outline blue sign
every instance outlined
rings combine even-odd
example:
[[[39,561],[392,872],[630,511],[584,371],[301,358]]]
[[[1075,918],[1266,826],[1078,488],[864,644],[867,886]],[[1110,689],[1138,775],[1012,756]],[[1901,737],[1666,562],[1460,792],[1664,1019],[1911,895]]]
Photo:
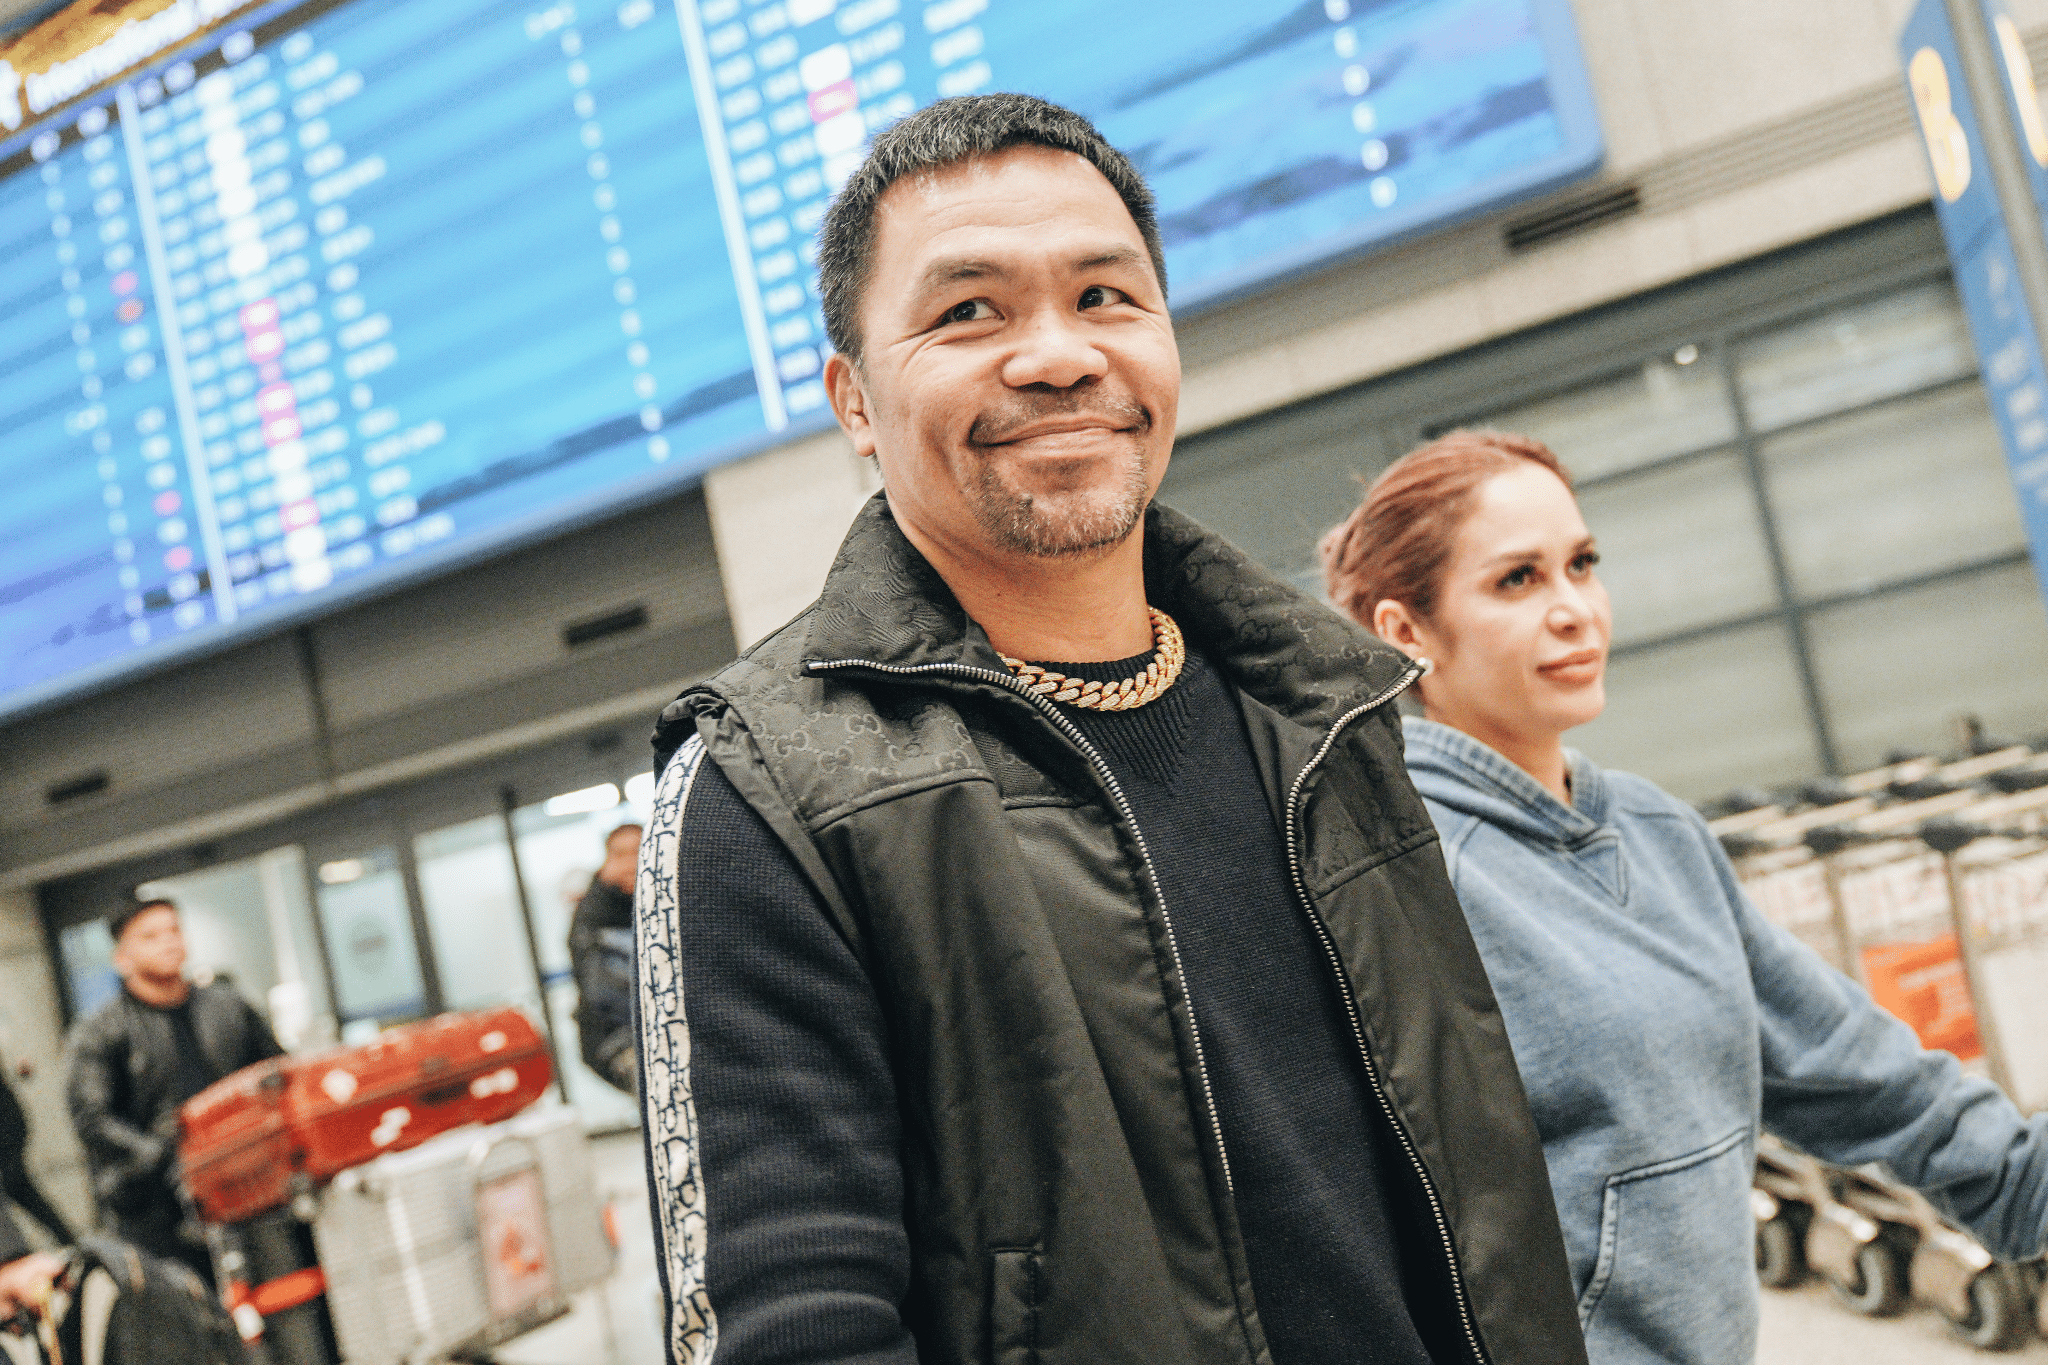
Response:
[[[1182,311],[1569,180],[1597,166],[1602,145],[1566,0],[1292,0],[1193,4],[1154,0],[609,0],[605,2],[293,0],[0,143],[0,546],[0,714],[222,643],[672,489],[733,458],[830,422],[819,377],[826,354],[812,267],[819,219],[875,131],[934,98],[991,90],[1026,90],[1082,110],[1135,159],[1155,187],[1174,302]],[[0,66],[0,125],[12,127],[61,81]]]
[[[1985,159],[1978,112],[1968,90],[1944,0],[1921,0],[1901,34],[1900,45],[1910,92],[1936,188],[1935,203],[1980,364],[1982,378],[2007,457],[2038,578],[2048,596],[2048,376],[2035,323],[2024,296],[1998,192]],[[1991,114],[2013,120],[2032,156],[2037,209],[2029,221],[2037,224],[2048,207],[2048,144],[2025,53],[2003,0],[1982,0],[2006,77],[2007,107]]]

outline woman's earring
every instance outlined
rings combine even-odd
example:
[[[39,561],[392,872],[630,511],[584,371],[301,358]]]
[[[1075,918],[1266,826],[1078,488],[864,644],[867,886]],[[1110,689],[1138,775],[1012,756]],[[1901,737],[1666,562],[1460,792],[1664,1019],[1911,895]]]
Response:
[[[1414,662],[1420,666],[1422,672],[1422,676],[1426,676],[1434,672],[1435,666],[1434,662],[1426,656],[1416,656]]]

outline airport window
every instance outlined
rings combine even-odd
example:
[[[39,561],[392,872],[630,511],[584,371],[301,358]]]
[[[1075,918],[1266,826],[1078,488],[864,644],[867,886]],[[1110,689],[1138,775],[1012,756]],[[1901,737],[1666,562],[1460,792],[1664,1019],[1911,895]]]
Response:
[[[400,1022],[430,1012],[429,992],[413,934],[406,885],[395,848],[387,846],[350,850],[346,856],[322,857],[316,867],[318,908],[335,984],[335,1015],[349,1041],[348,1025],[363,1020],[373,1036],[378,1023]]]
[[[567,945],[570,918],[600,859],[605,834],[627,817],[615,805],[566,817],[546,815],[545,802],[514,812],[512,823],[518,842],[518,877],[507,845],[505,817],[495,814],[424,832],[414,839],[422,906],[441,982],[444,1009],[473,1009],[512,1003],[539,1020],[542,1002],[521,902],[521,876],[530,910],[566,1094],[594,1131],[630,1126],[635,1120],[631,1102],[582,1063]]]
[[[1571,452],[1570,465],[1579,481],[1591,481],[1667,458],[1711,448],[1736,436],[1736,423],[1722,381],[1711,365],[1700,365],[1698,348],[1650,358],[1619,374],[1491,416],[1485,424],[1514,430],[1545,431],[1558,450]]]
[[[1750,426],[1761,432],[1976,374],[1976,366],[1963,317],[1952,286],[1945,281],[1928,283],[1836,309],[1745,339],[1736,350],[1736,375]]]
[[[474,1009],[514,1003],[538,1014],[539,994],[502,818],[494,815],[419,834],[414,841],[422,904],[440,976],[444,1009]]]
[[[1819,420],[1760,441],[1765,478],[1795,590],[1806,599],[1861,592],[1991,555],[2006,555],[2024,548],[2024,535],[1996,429],[1979,384],[1970,380]]]
[[[1960,574],[1907,589],[1845,602],[1814,614],[1809,628],[1824,700],[1836,727],[1836,739],[1848,770],[1872,767],[1905,737],[1919,736],[1919,747],[1942,748],[1953,745],[1953,736],[1939,732],[1940,723],[1957,705],[1950,697],[1966,698],[1970,713],[1980,716],[1995,736],[2036,740],[2048,726],[2041,712],[2042,681],[2048,678],[2048,629],[2044,629],[2041,593],[2031,565],[2022,560],[1984,571]]]
[[[1360,484],[1416,443],[1455,426],[1495,426],[1543,438],[1573,471],[1585,515],[1600,539],[1617,622],[1606,715],[1570,738],[1604,765],[1641,772],[1688,799],[1877,765],[1895,750],[1950,750],[1966,717],[1992,735],[2029,740],[2048,732],[2038,681],[2048,674],[2048,618],[2028,560],[2017,507],[1957,298],[1929,218],[1906,215],[1857,232],[1464,353],[1180,442],[1163,496],[1309,591],[1322,590],[1315,539],[1356,505]]]
[[[1609,714],[1575,736],[1602,763],[1644,771],[1689,796],[1877,764],[1895,749],[1946,747],[1959,714],[1975,715],[1992,731],[2030,736],[2048,727],[2032,698],[2048,642],[2048,618],[2024,566],[2024,534],[1954,291],[1941,279],[1838,305],[1770,327],[1684,343],[1614,381],[1484,415],[1484,422],[1547,440],[1581,477],[1582,507],[1607,550],[1603,572],[1616,608],[1616,656]],[[1732,444],[1674,452],[1671,428],[1642,394],[1683,392],[1686,413],[1713,437],[1734,431]],[[1975,667],[1958,677],[1953,633],[1980,625],[1997,633],[1965,645]],[[1588,461],[1573,441],[1588,431],[1601,434]],[[1741,702],[1733,715],[1703,694],[1722,691]]]
[[[1643,773],[1678,794],[1698,799],[1780,775],[1795,778],[1819,773],[1822,761],[1788,630],[1782,621],[1769,620],[1675,640],[1656,649],[1616,651],[1607,676],[1608,710],[1596,723],[1568,736],[1567,740],[1605,766]]]
[[[1617,639],[1622,642],[1663,636],[1729,619],[1746,619],[1775,605],[1777,587],[1738,451],[1722,450],[1679,465],[1654,469],[1633,477],[1591,483],[1581,492],[1582,511],[1603,538],[1602,578],[1617,601],[1628,605],[1626,615],[1616,617]]]

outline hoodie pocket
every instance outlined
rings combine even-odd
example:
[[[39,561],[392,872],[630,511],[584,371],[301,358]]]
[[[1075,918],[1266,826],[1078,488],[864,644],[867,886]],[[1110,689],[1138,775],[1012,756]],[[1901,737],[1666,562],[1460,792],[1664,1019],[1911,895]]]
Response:
[[[1656,1359],[1675,1363],[1748,1359],[1743,1343],[1754,1336],[1753,1221],[1747,1194],[1753,1173],[1750,1127],[1746,1125],[1693,1152],[1610,1176],[1603,1193],[1599,1249],[1594,1271],[1579,1302],[1579,1313],[1590,1347],[1603,1342],[1610,1350],[1594,1350],[1595,1358]]]
[[[1031,1249],[993,1250],[990,1310],[990,1357],[994,1365],[1037,1365],[1039,1360],[1038,1321],[1041,1292],[1041,1252]]]

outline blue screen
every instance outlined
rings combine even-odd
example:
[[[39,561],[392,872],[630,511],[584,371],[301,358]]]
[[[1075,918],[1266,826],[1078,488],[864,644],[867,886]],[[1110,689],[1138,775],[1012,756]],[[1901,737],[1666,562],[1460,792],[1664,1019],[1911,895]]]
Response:
[[[976,0],[648,0],[539,7],[466,0],[278,5],[0,146],[0,545],[0,711],[16,710],[275,625],[678,486],[719,463],[828,423],[812,244],[826,205],[880,127],[941,96],[1020,89],[1081,110],[1134,159],[1156,190],[1173,300],[1183,310],[1562,182],[1597,165],[1601,145],[1563,0],[1310,0],[1310,4]]]

